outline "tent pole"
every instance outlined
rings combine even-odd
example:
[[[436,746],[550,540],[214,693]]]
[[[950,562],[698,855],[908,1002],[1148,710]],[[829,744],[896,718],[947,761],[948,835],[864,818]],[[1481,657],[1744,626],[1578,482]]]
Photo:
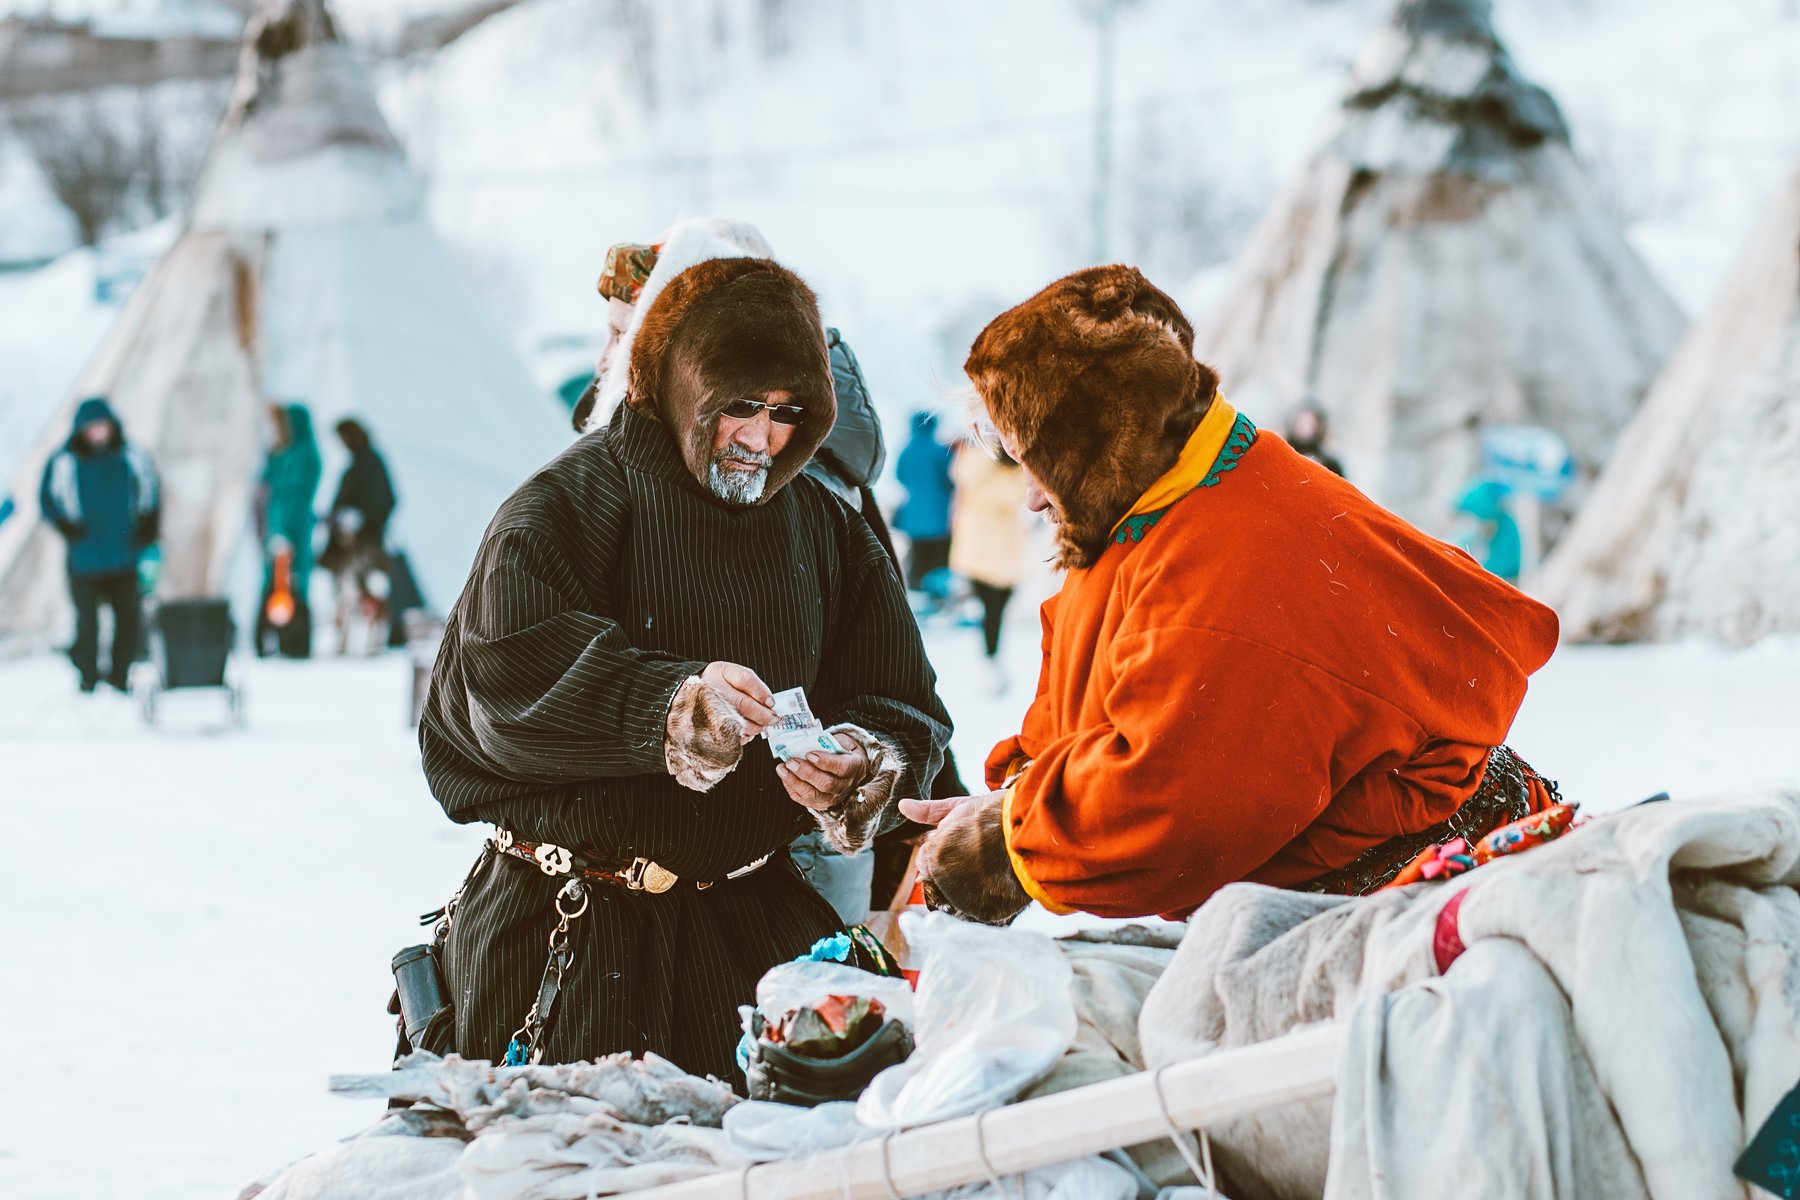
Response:
[[[1158,1073],[1139,1073],[991,1110],[983,1119],[964,1117],[857,1144],[808,1158],[768,1163],[744,1171],[730,1171],[629,1193],[641,1200],[887,1200],[891,1195],[912,1196],[987,1179],[982,1153],[998,1174],[1007,1175],[1166,1137],[1163,1104],[1177,1129],[1193,1130],[1300,1101],[1328,1097],[1334,1092],[1336,1066],[1345,1031],[1341,1025],[1327,1025],[1290,1034],[1281,1038],[1170,1065]],[[1156,1096],[1159,1074],[1163,1101]]]

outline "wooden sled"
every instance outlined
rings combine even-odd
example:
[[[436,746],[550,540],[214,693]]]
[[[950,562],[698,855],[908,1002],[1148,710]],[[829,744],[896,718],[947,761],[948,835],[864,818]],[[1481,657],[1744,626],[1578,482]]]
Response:
[[[1301,1030],[1276,1039],[964,1117],[864,1141],[826,1153],[754,1166],[629,1193],[638,1200],[884,1200],[931,1192],[1065,1162],[1333,1094],[1343,1026],[1329,1025]]]

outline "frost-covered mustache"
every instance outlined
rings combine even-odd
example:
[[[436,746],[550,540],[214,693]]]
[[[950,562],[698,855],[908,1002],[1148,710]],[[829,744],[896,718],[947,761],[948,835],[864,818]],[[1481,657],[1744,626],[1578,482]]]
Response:
[[[730,461],[751,465],[766,469],[772,465],[773,457],[770,453],[749,450],[734,444],[729,443],[714,456],[714,463]]]

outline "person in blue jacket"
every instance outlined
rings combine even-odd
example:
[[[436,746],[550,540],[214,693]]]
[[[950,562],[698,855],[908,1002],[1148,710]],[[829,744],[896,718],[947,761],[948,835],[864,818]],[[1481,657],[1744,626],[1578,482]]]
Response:
[[[936,418],[926,411],[913,414],[910,438],[897,459],[895,475],[907,495],[896,512],[894,524],[909,540],[905,577],[908,590],[923,591],[927,576],[948,567],[950,543],[950,513],[953,488],[950,471],[954,455],[952,449],[936,438]]]
[[[70,438],[48,461],[40,484],[39,504],[43,515],[66,540],[69,586],[76,613],[75,637],[69,651],[83,692],[93,692],[100,679],[99,609],[103,604],[113,612],[113,638],[107,653],[106,681],[117,690],[126,690],[130,665],[137,655],[141,634],[138,564],[141,553],[156,540],[160,515],[159,482],[149,455],[125,440],[121,423],[105,397],[93,396],[78,405]]]

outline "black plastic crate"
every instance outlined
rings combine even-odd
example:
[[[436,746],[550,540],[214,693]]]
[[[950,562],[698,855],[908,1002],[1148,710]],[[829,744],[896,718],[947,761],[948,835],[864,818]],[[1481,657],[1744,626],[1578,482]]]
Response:
[[[153,624],[152,652],[163,689],[226,686],[226,668],[236,631],[226,600],[217,598],[163,601],[157,606]]]

